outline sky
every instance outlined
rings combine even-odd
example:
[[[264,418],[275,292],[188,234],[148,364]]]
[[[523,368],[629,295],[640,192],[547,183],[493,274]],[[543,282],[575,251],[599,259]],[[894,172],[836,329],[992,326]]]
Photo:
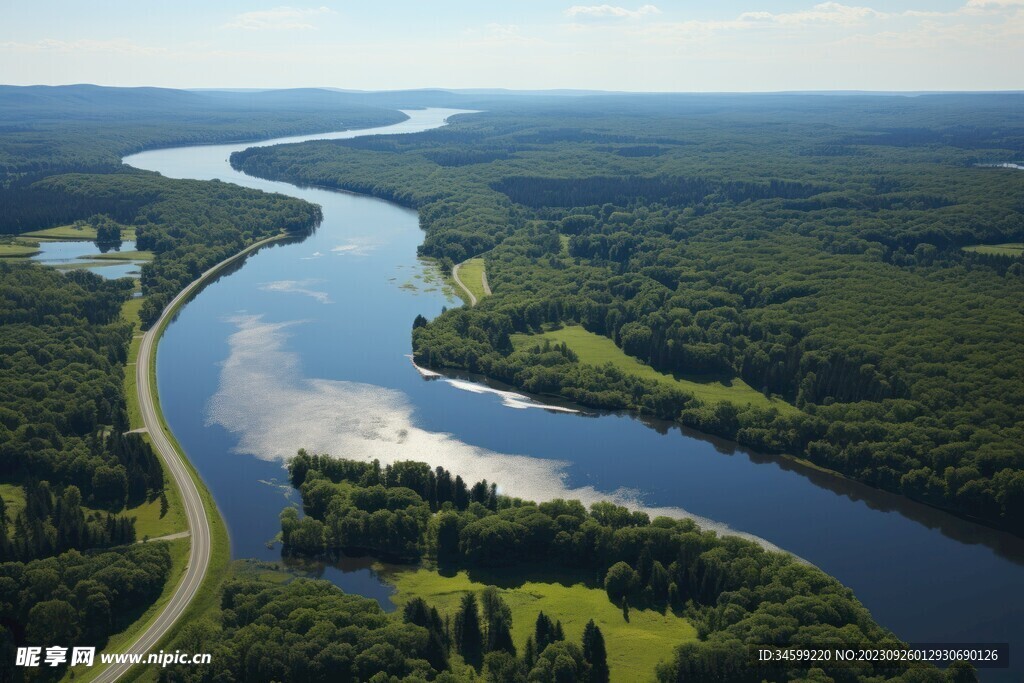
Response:
[[[251,0],[129,0],[0,0],[0,82],[19,85],[83,83],[123,86],[266,88],[327,87],[375,90],[434,87],[536,89],[568,88],[630,91],[939,90],[1024,90],[1024,0],[863,0],[866,4],[804,0],[658,0],[586,4],[588,0],[437,1],[409,0],[280,2]]]

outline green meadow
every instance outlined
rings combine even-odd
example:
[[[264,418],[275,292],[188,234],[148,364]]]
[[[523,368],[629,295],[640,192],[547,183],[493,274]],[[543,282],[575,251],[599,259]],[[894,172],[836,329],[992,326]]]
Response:
[[[1024,256],[1024,243],[1003,243],[1005,244],[987,245],[974,245],[962,247],[964,251],[990,255]]]
[[[578,642],[588,621],[592,618],[601,630],[606,644],[612,681],[635,681],[649,678],[658,663],[671,657],[677,644],[697,638],[696,630],[690,622],[671,613],[662,614],[652,610],[630,609],[630,620],[626,621],[621,610],[610,601],[604,590],[578,584],[567,586],[562,584],[527,581],[513,588],[499,588],[501,595],[512,611],[513,625],[512,634],[517,650],[521,653],[528,637],[532,634],[538,613],[542,610],[553,619],[561,620],[567,640]],[[464,594],[471,591],[480,593],[488,584],[471,580],[465,571],[460,571],[454,576],[446,577],[431,569],[421,568],[416,570],[401,570],[386,574],[385,579],[398,589],[392,600],[401,607],[412,598],[421,597],[443,615],[454,615]]]
[[[484,258],[473,258],[461,263],[459,271],[459,278],[466,287],[471,291],[478,301],[482,300],[487,295],[483,287],[483,277],[485,270]]]
[[[730,379],[707,379],[678,377],[658,371],[622,351],[611,339],[588,331],[577,324],[539,334],[513,334],[511,340],[516,349],[527,348],[547,340],[554,344],[564,343],[578,356],[581,363],[599,366],[610,363],[620,371],[673,386],[695,396],[703,402],[728,402],[736,404],[748,404],[761,408],[776,408],[782,412],[797,412],[796,408],[782,400],[775,398],[769,399],[738,378]]]

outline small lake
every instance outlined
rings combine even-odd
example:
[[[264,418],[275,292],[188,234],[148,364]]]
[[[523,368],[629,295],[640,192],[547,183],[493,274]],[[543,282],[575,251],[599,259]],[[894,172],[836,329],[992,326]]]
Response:
[[[1024,541],[876,490],[672,426],[624,415],[545,410],[543,404],[472,377],[422,375],[409,361],[411,323],[417,314],[433,317],[459,302],[446,292],[432,266],[415,257],[423,237],[415,212],[372,198],[249,177],[229,167],[229,153],[252,145],[235,144],[149,151],[125,159],[128,164],[174,177],[221,180],[302,198],[323,206],[324,222],[308,239],[265,247],[200,292],[168,326],[156,358],[160,399],[169,424],[210,488],[230,529],[233,556],[279,560],[280,547],[267,543],[279,532],[279,510],[299,501],[281,464],[300,447],[356,459],[417,459],[444,466],[470,480],[485,478],[500,483],[503,492],[539,500],[569,495],[584,500],[612,499],[664,514],[693,515],[708,527],[748,534],[785,549],[822,568],[853,589],[879,622],[910,642],[1010,642],[1014,651],[1024,640]],[[389,589],[376,580],[366,560],[354,559],[323,573],[342,588],[387,602]],[[451,110],[410,111],[410,120],[388,128],[287,140],[352,137],[377,132],[400,134],[441,126]],[[985,681],[1020,680],[1022,668],[1009,672],[984,672]]]
[[[30,258],[44,265],[62,268],[86,269],[109,279],[124,277],[138,277],[142,261],[128,261],[113,259],[97,260],[89,257],[135,250],[135,241],[123,241],[118,248],[101,249],[92,240],[79,240],[57,241],[39,240],[38,245],[40,252]]]

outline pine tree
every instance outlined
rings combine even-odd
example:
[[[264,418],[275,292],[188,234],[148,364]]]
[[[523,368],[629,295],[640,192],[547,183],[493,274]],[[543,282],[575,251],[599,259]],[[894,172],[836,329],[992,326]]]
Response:
[[[536,646],[536,655],[540,656],[551,642],[554,642],[554,627],[550,619],[542,612],[540,612],[535,623],[535,632],[534,639]]]
[[[603,635],[593,620],[589,620],[584,630],[582,640],[583,657],[590,664],[590,683],[608,683],[610,674],[607,662],[607,655]]]
[[[508,652],[514,656],[516,651],[511,634],[511,611],[494,586],[489,586],[484,591],[481,599],[484,618],[487,626],[487,652],[502,651]]]
[[[462,599],[459,610],[455,619],[455,640],[458,651],[467,663],[479,670],[483,660],[483,643],[476,598],[472,593],[467,593]]]
[[[536,661],[536,657],[537,657],[535,641],[533,636],[529,636],[524,649],[524,659],[527,670],[532,669]]]

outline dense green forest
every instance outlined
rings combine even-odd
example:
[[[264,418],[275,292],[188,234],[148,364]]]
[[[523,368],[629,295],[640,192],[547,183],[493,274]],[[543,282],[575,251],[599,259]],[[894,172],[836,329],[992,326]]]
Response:
[[[1024,116],[1019,95],[913,97],[687,96],[570,99],[457,117],[449,127],[413,135],[316,142],[246,150],[233,155],[232,164],[254,175],[366,192],[418,208],[426,235],[421,251],[448,265],[482,254],[493,293],[476,307],[451,310],[412,332],[417,362],[479,372],[536,393],[561,395],[588,406],[638,411],[729,437],[761,451],[796,455],[864,482],[1021,533],[1024,529],[1024,348],[1024,264],[1020,257],[978,254],[962,246],[1020,242],[1024,235],[1024,172],[975,165],[1014,160],[1024,155]],[[700,401],[689,393],[604,366],[587,365],[562,344],[513,345],[509,336],[542,332],[577,323],[661,372],[699,381],[741,379],[749,386],[793,404],[799,411]]]
[[[301,490],[304,518],[292,507],[282,512],[282,535],[286,553],[328,558],[343,550],[404,562],[431,561],[448,574],[459,569],[485,572],[500,567],[556,581],[569,571],[604,589],[628,622],[630,610],[673,611],[695,623],[699,638],[657,669],[657,680],[813,681],[806,669],[766,671],[748,661],[747,644],[851,643],[899,643],[891,634],[879,627],[847,588],[817,569],[783,553],[767,551],[751,541],[701,530],[690,520],[655,518],[609,503],[597,503],[588,510],[576,500],[555,500],[539,504],[499,495],[493,482],[468,482],[442,468],[405,460],[388,466],[300,452],[289,464],[291,483]],[[589,623],[580,644],[565,642],[558,614],[538,614],[536,629],[522,652],[517,652],[508,631],[511,623],[497,593],[483,594],[480,619],[474,594],[465,595],[457,613],[442,618],[420,599],[406,604],[403,619],[427,629],[418,646],[398,649],[419,655],[439,671],[456,655],[494,681],[607,681],[603,636]],[[835,681],[944,681],[947,676],[931,668],[889,670],[870,667],[824,670]],[[298,639],[294,630],[322,632],[292,613],[291,626],[276,618],[272,625],[286,633],[267,640]],[[252,654],[279,668],[262,672],[251,680],[268,680],[298,670],[262,652]],[[359,664],[351,656],[339,664],[346,673]],[[263,600],[288,592],[279,588],[274,592],[262,591]],[[214,642],[224,642],[232,632],[227,626]],[[243,611],[255,622],[261,613],[248,608]]]
[[[0,651],[6,662],[15,661],[14,649],[18,646],[31,645],[47,648],[57,644],[71,648],[76,645],[102,648],[110,635],[123,629],[141,614],[160,594],[170,574],[171,560],[166,544],[155,543],[126,546],[98,553],[66,552],[56,556],[25,562],[0,562]],[[55,668],[43,667],[34,673],[33,680],[57,680],[68,671],[65,666]],[[18,680],[13,667],[8,667],[0,673],[0,680]]]
[[[120,319],[121,305],[133,290],[129,280],[107,280],[86,271],[59,272],[33,265],[0,263],[0,483],[4,483],[0,504],[0,649],[29,644],[52,646],[54,634],[61,634],[60,644],[102,645],[156,598],[169,574],[170,561],[166,549],[123,548],[137,539],[133,519],[122,512],[158,496],[164,487],[163,469],[150,447],[138,434],[124,433],[128,424],[123,387],[123,368],[133,328]],[[110,554],[82,554],[86,551],[122,545]]]
[[[129,280],[107,280],[86,271],[62,273],[25,264],[0,264],[0,431],[0,481],[24,483],[29,504],[23,511],[26,529],[51,517],[51,490],[36,483],[42,480],[57,488],[76,488],[79,500],[94,508],[116,511],[142,502],[146,496],[163,489],[163,474],[159,462],[138,434],[123,434],[129,428],[123,391],[123,368],[133,328],[120,319],[120,308],[133,289]]]

